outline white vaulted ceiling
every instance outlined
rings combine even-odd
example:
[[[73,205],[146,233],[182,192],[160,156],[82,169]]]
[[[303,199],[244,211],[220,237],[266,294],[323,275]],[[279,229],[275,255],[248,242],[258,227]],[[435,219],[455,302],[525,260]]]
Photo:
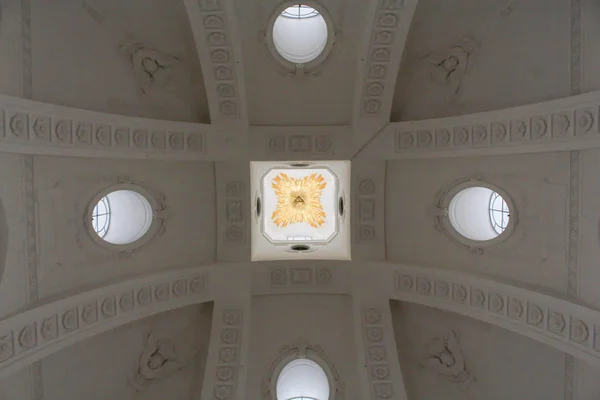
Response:
[[[294,3],[274,0],[164,0],[138,1],[62,0],[51,4],[40,0],[7,0],[0,3],[0,396],[1,400],[152,399],[195,400],[276,399],[276,374],[291,360],[304,356],[318,363],[329,379],[330,398],[317,400],[540,399],[591,400],[600,397],[600,292],[598,288],[600,168],[600,8],[594,0],[369,0],[306,0],[323,13],[333,40],[313,64],[293,65],[276,57],[268,37],[275,13]],[[339,257],[325,262],[313,245],[311,258],[281,246],[261,262],[251,262],[253,231],[266,217],[257,210],[259,180],[251,172],[251,161],[267,162],[279,171],[301,162],[319,168],[351,162],[350,174],[329,194],[327,210],[351,235]],[[459,187],[483,186],[502,193],[510,206],[511,227],[496,239],[480,243],[461,236],[448,218],[448,202]],[[147,234],[129,244],[112,245],[93,235],[93,203],[113,190],[136,190],[148,200],[154,214]]]

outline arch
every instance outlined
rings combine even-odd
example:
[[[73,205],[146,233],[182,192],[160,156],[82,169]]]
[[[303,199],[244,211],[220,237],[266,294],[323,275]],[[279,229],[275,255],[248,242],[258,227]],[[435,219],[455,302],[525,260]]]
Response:
[[[562,298],[466,273],[383,262],[369,262],[346,261],[328,263],[333,276],[332,283],[339,282],[339,286],[323,285],[304,287],[293,285],[253,289],[261,294],[322,293],[353,294],[351,281],[377,284],[378,297],[410,302],[460,314],[492,324],[525,336],[582,359],[594,366],[600,367],[600,343],[595,340],[596,327],[594,321],[600,321],[600,311]],[[210,278],[215,274],[225,273],[220,264],[151,274],[86,292],[39,306],[0,321],[0,378],[55,352],[110,329],[162,312],[214,300],[214,294],[221,292],[214,282],[228,282],[220,277]],[[325,370],[335,371],[333,364],[320,362],[309,355],[326,356],[320,348],[301,341],[281,353],[266,374],[265,384],[267,393],[276,367],[297,358],[301,351]],[[232,268],[242,271],[253,271],[247,277],[249,283],[262,279],[269,279],[268,266],[249,263],[228,264],[228,275]]]

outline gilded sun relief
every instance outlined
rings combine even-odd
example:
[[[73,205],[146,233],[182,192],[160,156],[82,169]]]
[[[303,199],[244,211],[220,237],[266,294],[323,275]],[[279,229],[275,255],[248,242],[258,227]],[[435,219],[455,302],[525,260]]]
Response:
[[[275,210],[272,215],[273,222],[280,228],[285,227],[291,224],[306,222],[313,228],[317,228],[324,224],[326,217],[326,213],[323,208],[321,200],[323,190],[325,189],[327,183],[321,174],[313,174],[300,178],[292,178],[284,173],[280,173],[272,180],[272,186],[277,197],[277,205]]]

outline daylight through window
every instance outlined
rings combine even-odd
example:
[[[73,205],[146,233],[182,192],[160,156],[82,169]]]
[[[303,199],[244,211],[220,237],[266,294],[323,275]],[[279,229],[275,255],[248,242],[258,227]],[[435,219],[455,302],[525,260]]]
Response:
[[[490,197],[489,206],[489,213],[490,221],[495,232],[499,234],[503,233],[507,226],[509,221],[510,215],[509,209],[507,204],[505,200],[497,193],[494,191]]]
[[[112,244],[122,245],[132,243],[138,240],[149,230],[153,220],[153,211],[152,207],[146,198],[138,192],[130,190],[117,190],[107,194],[98,201],[94,206],[91,213],[91,227],[98,236],[105,241]]]
[[[324,50],[328,41],[328,29],[326,21],[320,13],[312,7],[300,4],[291,6],[286,9],[277,17],[273,26],[273,30],[272,34],[273,44],[278,53],[286,60],[295,64],[304,64],[315,60]]]
[[[307,359],[296,359],[287,364],[282,370],[277,380],[276,392],[278,400],[328,400],[330,391],[328,378],[324,370],[314,361]]]

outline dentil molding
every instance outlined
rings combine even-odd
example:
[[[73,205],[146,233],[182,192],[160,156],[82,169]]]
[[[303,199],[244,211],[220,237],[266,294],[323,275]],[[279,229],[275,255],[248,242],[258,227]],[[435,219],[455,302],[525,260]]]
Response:
[[[206,133],[213,130],[210,125],[152,120],[108,114],[52,105],[4,95],[0,95],[0,143],[4,152],[36,154],[84,156],[97,153],[97,156],[126,156],[141,158],[168,155],[173,158],[200,159],[205,155],[208,147]]]
[[[490,154],[514,154],[587,149],[600,147],[600,126],[598,122],[600,103],[600,91],[589,93],[536,104],[468,115],[418,121],[391,123],[381,133],[359,156],[364,158],[406,159],[417,158],[450,157]]]
[[[215,377],[213,391],[213,398],[220,400],[232,400],[236,398],[237,379],[239,374],[242,337],[243,317],[243,310],[239,309],[224,309],[221,315],[221,324],[218,348],[218,356],[214,375]]]
[[[234,27],[236,26],[234,9],[227,0],[185,0],[185,4],[196,43],[197,50],[205,79],[211,114],[212,123],[225,119],[239,119],[244,112],[245,107],[242,103],[241,91],[243,84],[243,79],[236,66],[241,61],[234,43],[239,42],[235,37]]]
[[[398,398],[395,394],[393,377],[390,371],[389,357],[387,347],[385,341],[385,329],[382,316],[382,310],[377,308],[368,308],[362,310],[362,323],[365,351],[367,362],[367,376],[371,391],[372,399],[383,399]]]
[[[349,285],[337,285],[335,293],[352,295],[359,289],[362,297],[387,298],[419,304],[461,314],[526,336],[588,362],[594,366],[600,366],[600,311],[588,307],[566,297],[556,296],[482,277],[446,269],[436,269],[383,262],[346,261],[337,263],[333,269],[336,281],[349,281]],[[222,277],[223,265],[215,264],[190,269],[148,274],[141,277],[78,294],[38,306],[4,319],[0,321],[0,377],[4,377],[50,354],[105,331],[158,313],[213,300],[215,295],[227,293],[230,283]],[[274,295],[283,293],[279,285],[292,284],[292,270],[303,283],[307,274],[312,277],[311,289],[305,293],[332,293],[331,283],[318,284],[317,280],[327,282],[329,276],[320,265],[308,273],[292,263],[268,270],[271,284],[258,287],[255,283],[265,278],[265,268],[259,263],[228,263],[230,269],[240,268],[240,276],[246,276],[241,272],[251,269],[253,277],[243,284],[252,285],[252,295]],[[385,373],[384,361],[377,346],[382,341],[385,329],[381,319],[382,310],[366,308],[361,311],[366,353],[369,358],[369,373],[373,394],[384,399],[391,387]],[[236,373],[238,363],[231,353],[241,349],[242,317],[241,310],[223,310],[219,346],[225,358],[217,364],[224,386],[232,387],[230,376]],[[217,287],[215,282],[223,282],[227,287]],[[281,268],[286,268],[281,278]]]
[[[156,274],[146,278],[132,280],[83,293],[37,307],[0,321],[0,378],[10,373],[61,349],[87,338],[124,324],[161,312],[207,301],[208,277],[206,268],[196,268],[189,270]]]
[[[370,39],[366,51],[362,56],[365,63],[362,75],[359,80],[361,86],[360,97],[360,108],[358,114],[362,117],[383,117],[389,121],[389,113],[394,92],[396,79],[410,24],[416,8],[417,0],[379,0],[373,21],[369,21],[365,33]]]

